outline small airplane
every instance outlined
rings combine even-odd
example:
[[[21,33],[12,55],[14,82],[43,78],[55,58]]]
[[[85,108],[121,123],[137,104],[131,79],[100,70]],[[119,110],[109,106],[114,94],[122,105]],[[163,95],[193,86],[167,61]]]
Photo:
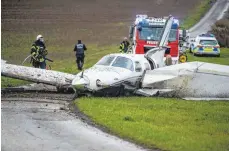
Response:
[[[103,57],[92,67],[81,72],[76,75],[50,70],[39,69],[35,68],[8,64],[6,62],[2,62],[1,74],[4,76],[42,83],[56,86],[57,88],[72,87],[76,93],[81,94],[101,96],[120,96],[132,95],[155,96],[177,97],[182,98],[209,98],[213,99],[217,98],[224,99],[229,99],[229,66],[200,62],[188,62],[180,64],[172,65],[167,66],[163,59],[164,59],[164,55],[169,53],[167,48],[165,45],[168,40],[168,36],[172,25],[173,17],[170,15],[163,30],[159,46],[150,50],[145,54],[124,54],[120,53],[114,54],[109,54]]]
[[[145,70],[151,70],[155,68],[155,65],[151,63],[143,55],[123,54],[110,54],[105,56],[97,62],[94,66],[79,73],[76,76],[72,82],[72,86],[79,92],[88,92],[99,95],[97,94],[108,96],[117,96],[121,95],[126,92],[134,91],[138,85]]]

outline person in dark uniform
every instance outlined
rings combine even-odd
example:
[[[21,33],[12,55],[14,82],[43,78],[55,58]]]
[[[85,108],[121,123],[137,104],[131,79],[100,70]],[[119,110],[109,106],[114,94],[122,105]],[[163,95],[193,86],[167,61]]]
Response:
[[[78,42],[75,46],[74,49],[76,57],[76,61],[78,69],[78,70],[82,70],[84,64],[84,60],[85,56],[84,51],[88,50],[87,49],[85,45],[85,44],[82,43],[81,40],[78,40]]]
[[[33,66],[33,67],[37,68],[46,69],[46,64],[45,59],[46,61],[46,56],[48,53],[46,49],[45,42],[44,44],[44,39],[42,35],[38,35],[35,42],[32,45],[31,50],[30,54],[31,52],[31,62]]]

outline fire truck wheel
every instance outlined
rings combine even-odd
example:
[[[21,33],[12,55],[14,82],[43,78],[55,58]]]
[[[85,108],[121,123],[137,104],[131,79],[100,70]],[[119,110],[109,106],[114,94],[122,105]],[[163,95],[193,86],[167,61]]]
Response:
[[[187,62],[187,56],[186,55],[182,55],[179,57],[179,61],[182,63]]]

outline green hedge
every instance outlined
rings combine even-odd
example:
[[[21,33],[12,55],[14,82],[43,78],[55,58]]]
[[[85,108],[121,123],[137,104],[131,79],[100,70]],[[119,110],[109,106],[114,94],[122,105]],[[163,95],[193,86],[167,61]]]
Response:
[[[218,21],[212,26],[211,32],[212,32],[216,37],[219,42],[220,46],[223,47],[227,47],[228,49],[229,45],[229,19],[222,19]]]

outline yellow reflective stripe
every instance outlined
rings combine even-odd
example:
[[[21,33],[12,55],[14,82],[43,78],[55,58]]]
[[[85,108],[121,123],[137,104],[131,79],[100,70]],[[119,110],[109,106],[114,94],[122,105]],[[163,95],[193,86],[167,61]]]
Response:
[[[120,44],[121,48],[124,49],[124,44]]]
[[[44,58],[42,58],[38,61],[43,62],[44,60]]]
[[[37,61],[41,62],[45,61],[44,57],[42,55],[42,58],[38,59],[39,54],[40,46],[33,45],[31,48],[31,49],[35,49],[37,51],[33,52],[32,51],[32,55],[31,53],[33,59]]]
[[[37,49],[37,53],[38,52],[40,48],[38,45],[36,51]]]
[[[36,48],[37,47],[33,46],[30,48],[33,49],[33,48],[36,49]]]

